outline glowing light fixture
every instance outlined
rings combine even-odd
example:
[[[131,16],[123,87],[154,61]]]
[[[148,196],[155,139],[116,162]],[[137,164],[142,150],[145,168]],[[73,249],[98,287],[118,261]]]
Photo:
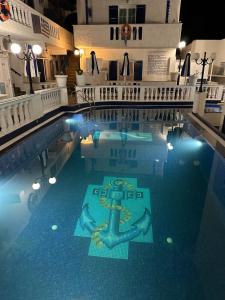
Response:
[[[74,51],[74,55],[77,56],[81,55],[80,54],[80,50],[78,49],[77,49]]]
[[[171,143],[167,143],[168,150],[170,150],[170,151],[174,149],[173,145]]]
[[[12,53],[15,54],[20,54],[21,52],[21,46],[17,43],[12,43],[10,48]]]
[[[79,50],[81,57],[84,53],[84,49],[81,49]]]
[[[52,225],[51,229],[54,231],[56,231],[58,228],[58,226],[56,225]]]
[[[173,239],[171,237],[167,237],[166,240],[168,244],[172,244],[173,243]]]
[[[36,55],[40,55],[42,52],[42,47],[39,45],[36,44],[32,46],[33,53]]]
[[[36,182],[32,184],[33,191],[34,190],[39,190],[41,186],[39,182]]]
[[[55,184],[57,180],[56,181],[56,177],[53,177],[49,178],[49,184],[54,185]]]
[[[181,49],[185,48],[186,46],[186,42],[184,41],[180,41],[178,45],[178,48]]]

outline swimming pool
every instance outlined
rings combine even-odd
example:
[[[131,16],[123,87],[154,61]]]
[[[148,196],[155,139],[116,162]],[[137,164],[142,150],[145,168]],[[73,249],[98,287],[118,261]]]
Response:
[[[0,299],[31,300],[77,300],[102,299],[179,300],[183,299],[200,300],[225,299],[225,294],[225,162],[224,158],[205,141],[201,134],[192,124],[187,115],[188,111],[179,109],[103,109],[62,117],[22,141],[0,156]]]

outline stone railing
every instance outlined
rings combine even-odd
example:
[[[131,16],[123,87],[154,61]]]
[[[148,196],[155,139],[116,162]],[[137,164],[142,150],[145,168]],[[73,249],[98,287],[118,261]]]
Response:
[[[30,11],[28,6],[21,1],[11,1],[9,2],[11,18],[14,21],[29,27],[32,27],[32,23]]]
[[[224,99],[224,86],[222,85],[204,85],[203,88],[203,92],[206,92],[207,94],[207,100],[215,100],[219,101]],[[196,91],[200,90],[199,89],[199,86],[196,86]]]
[[[60,89],[56,88],[52,88],[34,92],[38,95],[40,95],[42,103],[43,108],[43,112],[46,113],[53,110],[61,105],[61,93]]]
[[[72,34],[59,25],[54,22],[23,2],[19,0],[9,0],[10,14],[11,15],[10,19],[6,22],[1,23],[2,30],[16,39],[19,35],[20,37],[18,40],[22,40],[21,36],[26,36],[27,41],[38,41],[43,43],[47,42],[54,45],[54,47],[58,47],[69,50],[74,50],[73,39]]]
[[[54,89],[49,89],[38,91],[33,95],[26,95],[5,100],[0,101],[0,137],[1,137],[37,119],[65,104],[68,104],[67,94],[67,90],[63,88],[62,89],[56,88],[52,88]]]
[[[195,87],[187,86],[170,86],[166,87],[162,86],[77,86],[76,89],[78,103],[106,101],[133,101],[138,102],[142,101],[149,102],[193,102],[195,95]]]
[[[142,40],[143,34],[143,26],[142,26],[138,24],[134,24],[136,25],[131,25],[131,29],[130,36],[128,39],[129,40]],[[122,34],[122,26],[124,25],[111,25],[110,28],[110,40],[124,40],[124,38]]]

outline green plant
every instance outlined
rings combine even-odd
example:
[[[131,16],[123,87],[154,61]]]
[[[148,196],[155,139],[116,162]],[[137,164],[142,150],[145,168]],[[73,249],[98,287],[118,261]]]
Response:
[[[77,72],[78,75],[82,75],[83,74],[83,70],[79,69]]]

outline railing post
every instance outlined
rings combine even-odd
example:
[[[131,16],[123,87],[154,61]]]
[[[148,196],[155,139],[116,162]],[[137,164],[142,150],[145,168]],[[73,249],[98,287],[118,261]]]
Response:
[[[61,87],[59,96],[60,100],[60,104],[63,105],[67,105],[69,104],[68,99],[68,92],[67,88],[62,88]]]
[[[118,100],[123,100],[122,97],[122,91],[123,87],[121,86],[117,86],[118,92]]]
[[[225,86],[221,85],[218,87],[217,100],[223,100],[223,91],[224,87]]]
[[[99,101],[100,99],[100,87],[98,86],[96,87],[95,88],[95,93],[94,91],[95,97],[94,101],[97,101],[95,100]]]
[[[32,98],[30,102],[30,107],[29,107],[31,119],[34,120],[40,118],[42,115],[43,117],[44,111],[43,104],[41,98],[41,94],[37,93],[38,94],[32,95]]]
[[[0,110],[0,126],[1,128],[0,135],[2,135],[6,134],[7,130],[7,126],[5,116],[5,110],[6,109],[2,108]]]
[[[195,86],[191,86],[193,87],[190,87],[189,99],[186,99],[192,101],[193,101],[194,103],[196,91],[196,87]]]

